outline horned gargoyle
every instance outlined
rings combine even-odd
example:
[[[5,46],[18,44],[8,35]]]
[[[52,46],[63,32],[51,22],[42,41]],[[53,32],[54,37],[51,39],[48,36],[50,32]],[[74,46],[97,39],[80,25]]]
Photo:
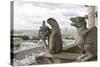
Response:
[[[76,59],[79,61],[86,61],[92,58],[97,56],[97,29],[98,28],[94,27],[90,29],[89,30],[86,26],[87,21],[86,23],[86,18],[84,17],[79,16],[77,17],[71,17],[70,20],[72,21],[71,25],[77,28],[78,40],[76,40],[76,43],[82,51],[83,53],[84,54],[80,56]]]

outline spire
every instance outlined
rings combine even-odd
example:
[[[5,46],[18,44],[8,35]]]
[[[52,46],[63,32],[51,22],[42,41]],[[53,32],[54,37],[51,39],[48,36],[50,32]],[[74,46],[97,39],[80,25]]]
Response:
[[[45,21],[43,19],[42,26],[45,26]]]

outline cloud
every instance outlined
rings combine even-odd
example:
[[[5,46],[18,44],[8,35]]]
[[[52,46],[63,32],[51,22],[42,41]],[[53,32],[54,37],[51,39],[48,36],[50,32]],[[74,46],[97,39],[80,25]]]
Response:
[[[19,2],[15,1],[14,6],[14,29],[29,29],[33,30],[35,29],[39,29],[39,27],[40,27],[43,20],[45,20],[45,22],[48,18],[52,17],[56,19],[60,26],[60,28],[71,28],[70,24],[71,22],[69,19],[69,17],[74,16],[85,16],[83,15],[87,14],[87,8],[85,6],[81,5],[71,5],[63,4],[49,3],[45,3],[37,2],[39,3],[35,2],[36,3],[32,2],[29,2],[31,1],[27,2],[23,1],[24,2]]]

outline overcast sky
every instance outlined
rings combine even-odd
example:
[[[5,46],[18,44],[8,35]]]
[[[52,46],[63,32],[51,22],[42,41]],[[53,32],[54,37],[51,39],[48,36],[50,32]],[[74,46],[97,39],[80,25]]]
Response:
[[[43,20],[47,21],[47,19],[51,17],[56,19],[59,24],[60,28],[63,29],[67,28],[72,29],[75,27],[70,26],[71,21],[68,19],[72,16],[83,16],[87,14],[87,7],[86,7],[83,5],[74,5],[70,4],[69,6],[69,4],[65,4],[51,3],[35,2],[27,1],[29,2],[23,1],[15,1],[14,4],[14,29],[17,30],[36,30],[34,29],[38,30],[41,25],[41,24]]]

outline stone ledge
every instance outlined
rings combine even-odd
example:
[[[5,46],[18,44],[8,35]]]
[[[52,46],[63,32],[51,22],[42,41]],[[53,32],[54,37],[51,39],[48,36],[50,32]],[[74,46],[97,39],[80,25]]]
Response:
[[[55,54],[46,54],[45,57],[53,58],[60,59],[65,59],[68,60],[66,59],[72,60],[76,60],[77,57],[81,55],[82,54],[71,53],[61,52],[63,53]]]
[[[81,54],[81,51],[79,47],[75,44],[71,44],[69,45],[65,45],[67,46],[63,47],[63,51],[67,53],[72,53]]]

